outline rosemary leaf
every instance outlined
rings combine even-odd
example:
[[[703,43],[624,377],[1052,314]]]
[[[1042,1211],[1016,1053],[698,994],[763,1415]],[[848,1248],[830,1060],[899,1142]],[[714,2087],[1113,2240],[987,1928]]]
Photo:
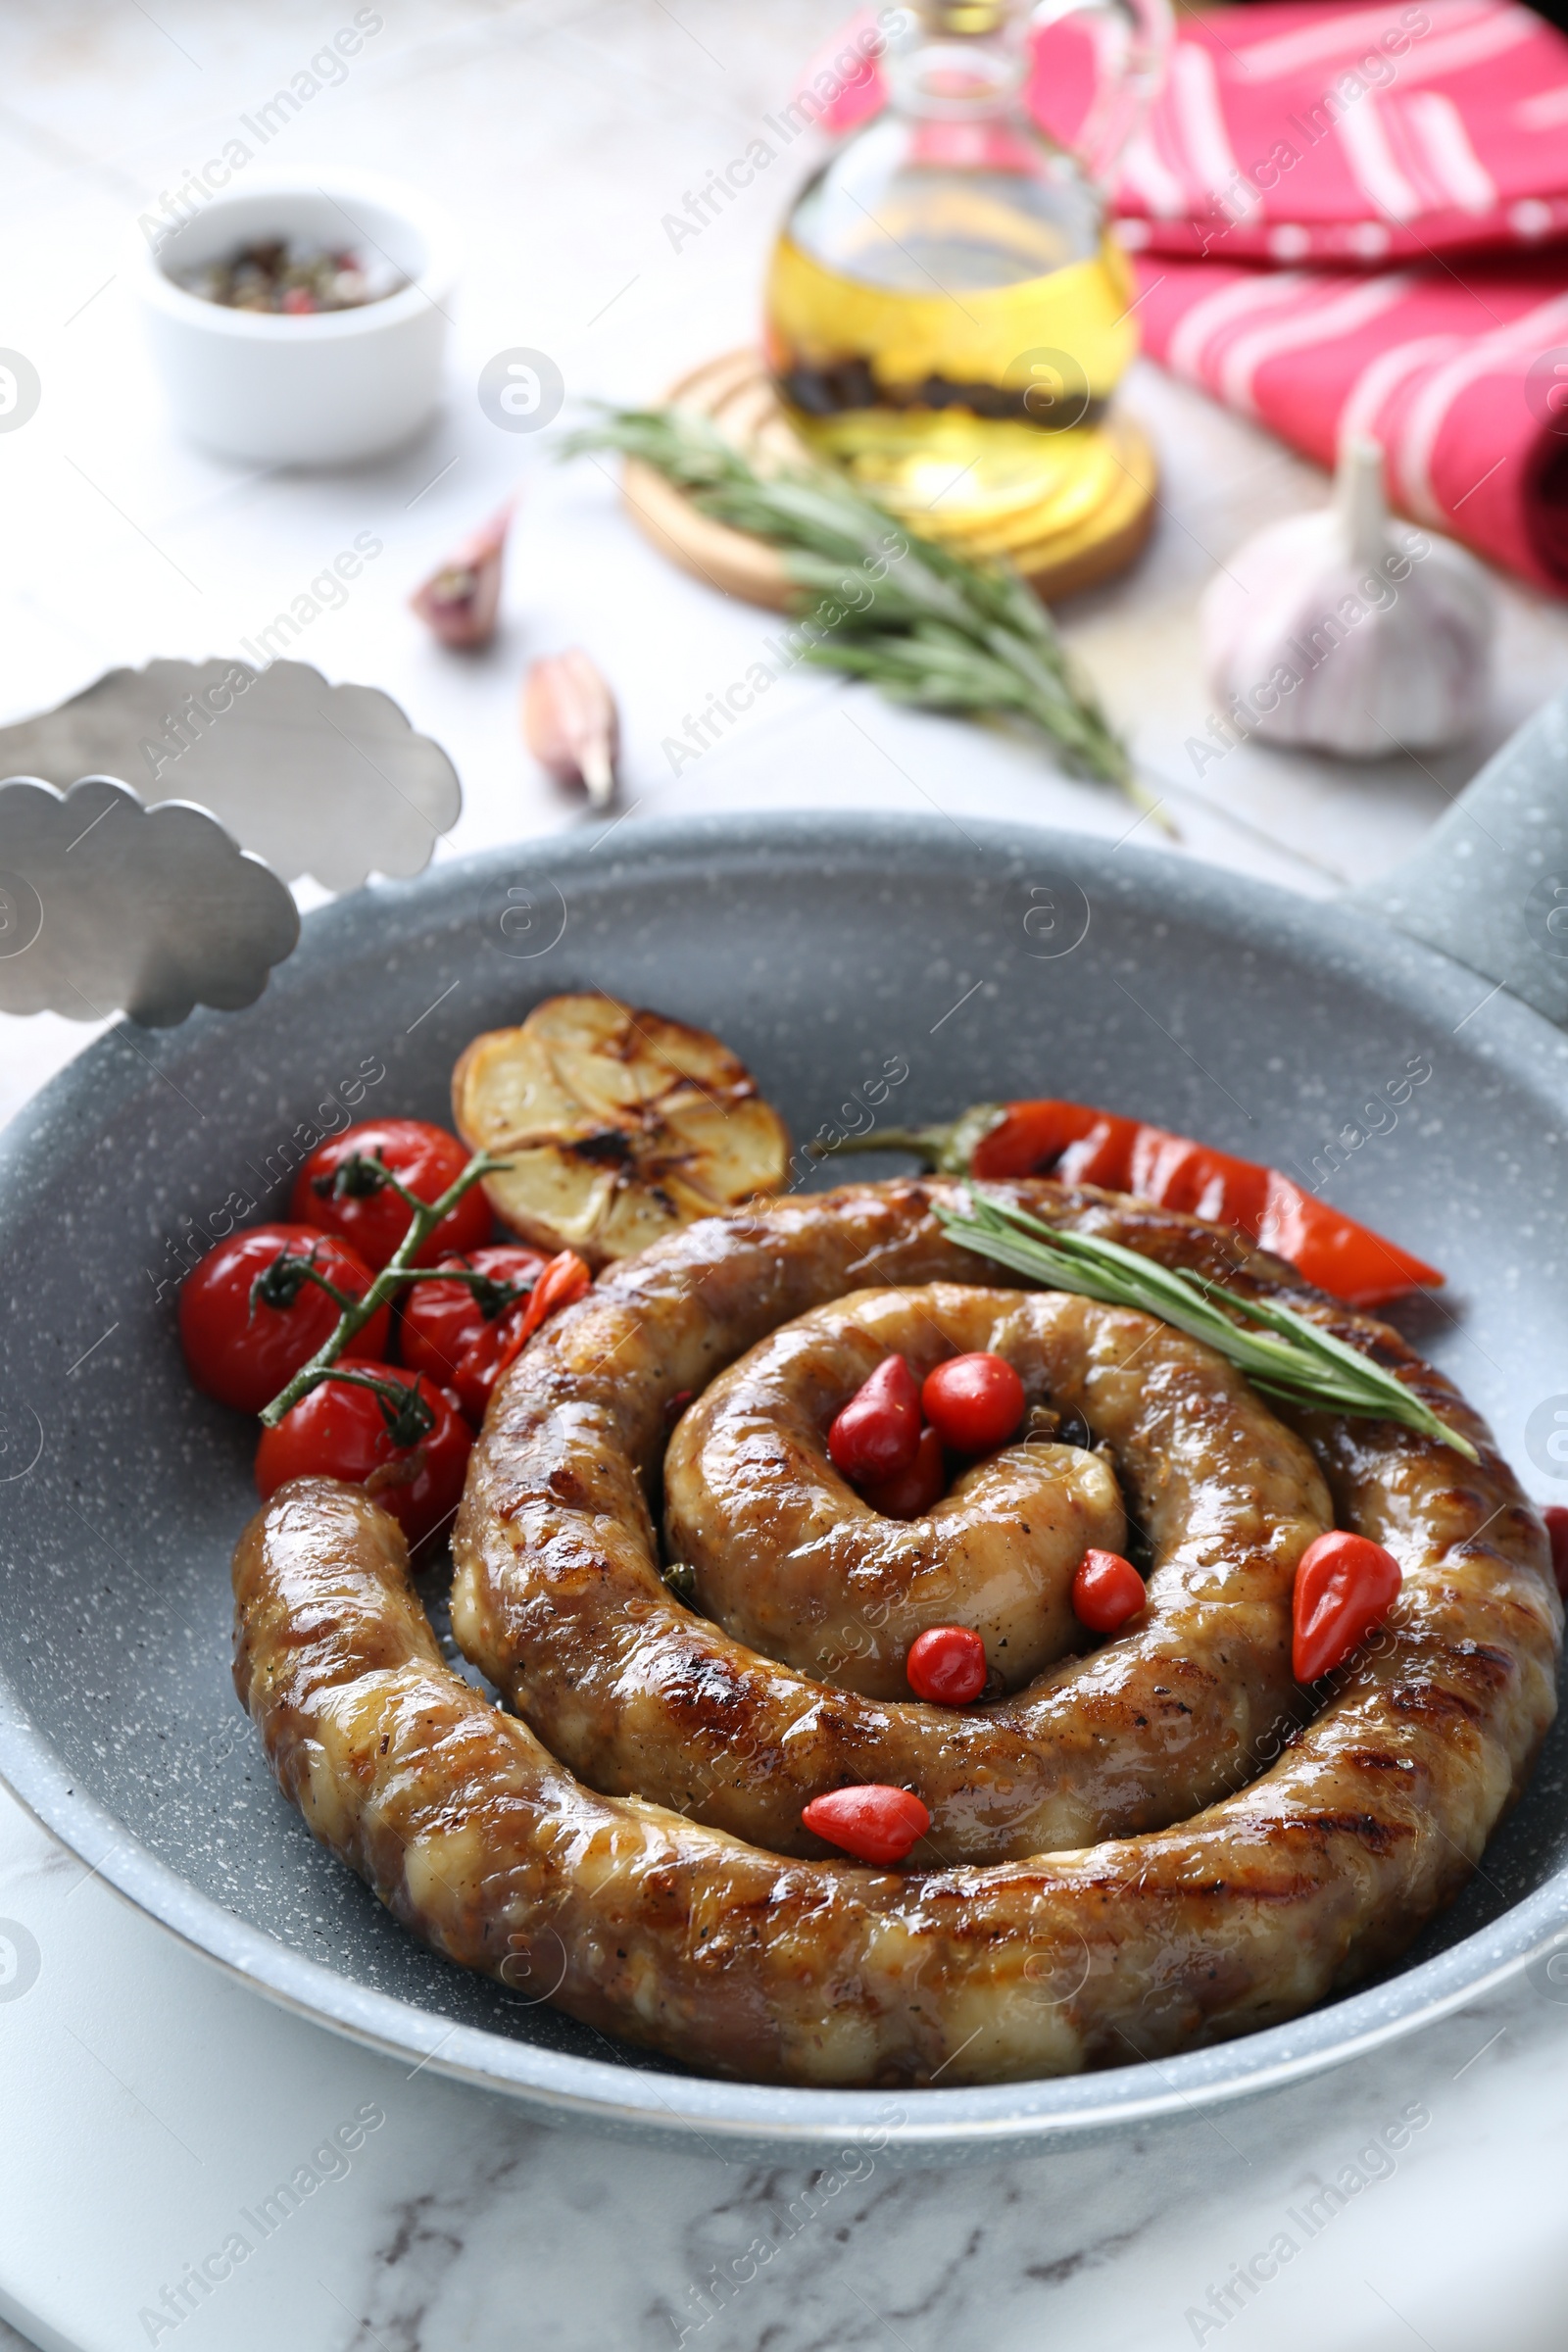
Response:
[[[864,679],[895,701],[970,716],[1023,722],[1049,739],[1068,771],[1118,786],[1145,814],[1159,806],[1135,773],[1125,748],[1107,721],[1093,687],[1064,650],[1049,615],[1020,575],[1006,563],[979,564],[922,536],[830,469],[810,467],[760,474],[708,418],[678,408],[606,411],[598,421],[566,437],[564,456],[611,449],[653,467],[683,490],[710,517],[777,547],[808,619],[813,607],[831,598],[838,615],[803,651],[806,661]],[[852,585],[858,601],[842,610]]]
[[[936,1215],[949,1236],[986,1257],[1048,1286],[1152,1314],[1216,1349],[1264,1392],[1300,1406],[1390,1419],[1441,1440],[1474,1462],[1476,1447],[1386,1368],[1279,1301],[1248,1298],[1200,1275],[1163,1265],[1103,1237],[1050,1226],[1007,1201],[970,1189],[968,1215],[938,1205]],[[1236,1317],[1262,1328],[1247,1329]]]

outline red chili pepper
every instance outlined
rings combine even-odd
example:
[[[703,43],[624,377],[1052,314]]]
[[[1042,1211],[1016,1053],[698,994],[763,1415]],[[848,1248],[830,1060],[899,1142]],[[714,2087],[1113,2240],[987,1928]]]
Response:
[[[1241,1227],[1253,1236],[1264,1211],[1269,1183],[1268,1169],[1219,1152],[1204,1145],[1150,1126],[1138,1129],[1131,1155],[1127,1190],[1181,1211]]]
[[[1132,1152],[1140,1132],[1137,1121],[1108,1114],[1098,1114],[1089,1130],[1064,1152],[1055,1171],[1063,1182],[1101,1185],[1109,1189],[1125,1189]]]
[[[1417,1289],[1442,1287],[1445,1275],[1294,1184],[1290,1179],[1271,1169],[1267,1203],[1254,1238],[1261,1246],[1290,1260],[1312,1284],[1352,1305],[1371,1308],[1397,1298]]]
[[[1004,1180],[1052,1170],[1069,1147],[1087,1137],[1105,1115],[1088,1106],[1052,1099],[1008,1103],[1000,1107],[1000,1117],[979,1137],[968,1158],[968,1170],[978,1177]],[[933,1142],[946,1131],[932,1130]],[[954,1129],[961,1129],[967,1121],[959,1119]]]
[[[891,1480],[913,1467],[921,1434],[920,1391],[904,1356],[893,1353],[882,1362],[836,1416],[828,1433],[828,1451],[840,1474],[858,1484],[871,1484]]]
[[[565,1250],[550,1260],[533,1287],[523,1315],[497,1361],[495,1386],[539,1327],[554,1314],[584,1297],[592,1284],[592,1273],[584,1261],[573,1252]]]
[[[1261,1246],[1290,1260],[1313,1284],[1353,1306],[1372,1307],[1445,1281],[1442,1273],[1299,1187],[1282,1172],[1215,1150],[1194,1140],[1084,1104],[1044,1100],[1008,1103],[972,1149],[967,1169],[978,1178],[1002,1180],[1049,1174],[1068,1183],[1094,1183],[1236,1227]],[[932,1129],[927,1149],[941,1165],[941,1131]],[[979,1114],[955,1123],[956,1133]]]
[[[920,1392],[923,1409],[944,1443],[964,1453],[979,1454],[1002,1445],[1017,1429],[1026,1401],[1022,1381],[1013,1366],[1001,1356],[988,1350],[955,1356],[938,1365],[927,1377]]]
[[[1344,1664],[1388,1610],[1401,1588],[1401,1570],[1391,1553],[1368,1539],[1346,1531],[1333,1531],[1314,1540],[1301,1555],[1295,1580],[1293,1605],[1293,1672],[1298,1684],[1310,1684]]]
[[[987,1681],[988,1667],[984,1643],[979,1634],[965,1627],[947,1625],[925,1629],[911,1644],[906,1659],[906,1677],[915,1696],[928,1702],[952,1706],[965,1706],[978,1697]]]
[[[1136,1568],[1123,1556],[1101,1549],[1089,1549],[1075,1574],[1071,1590],[1072,1608],[1080,1621],[1093,1632],[1113,1633],[1146,1607],[1146,1587]]]
[[[905,1788],[886,1785],[869,1784],[838,1788],[810,1801],[802,1811],[802,1822],[809,1832],[864,1862],[883,1866],[902,1861],[929,1829],[931,1816],[919,1798]]]
[[[1550,1505],[1544,1508],[1542,1514],[1550,1542],[1553,1570],[1559,1593],[1568,1600],[1568,1506]]]
[[[924,1516],[945,1494],[947,1482],[943,1446],[938,1431],[928,1427],[921,1431],[913,1461],[907,1469],[885,1481],[862,1483],[858,1490],[864,1500],[883,1516],[909,1521]]]

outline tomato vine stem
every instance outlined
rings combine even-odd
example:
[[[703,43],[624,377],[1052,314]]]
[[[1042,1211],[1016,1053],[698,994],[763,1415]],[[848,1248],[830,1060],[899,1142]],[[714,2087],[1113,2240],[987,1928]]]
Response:
[[[295,1404],[328,1376],[349,1344],[382,1306],[391,1303],[401,1283],[413,1280],[461,1278],[434,1268],[417,1267],[412,1262],[430,1236],[472,1186],[491,1173],[505,1169],[512,1163],[480,1151],[434,1203],[418,1201],[391,1177],[389,1181],[413,1202],[414,1211],[408,1231],[387,1265],[377,1271],[363,1298],[346,1306],[335,1329],[309,1362],[300,1368],[259,1415],[264,1428],[274,1428]]]

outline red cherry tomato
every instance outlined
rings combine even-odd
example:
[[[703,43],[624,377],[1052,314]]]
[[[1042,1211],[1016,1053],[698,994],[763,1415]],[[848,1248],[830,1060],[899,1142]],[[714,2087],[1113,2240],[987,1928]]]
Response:
[[[380,1171],[388,1170],[422,1202],[434,1202],[462,1172],[469,1157],[461,1143],[443,1129],[419,1120],[390,1118],[355,1124],[315,1149],[297,1174],[290,1204],[293,1217],[342,1235],[377,1270],[386,1264],[407,1234],[413,1212]],[[429,1237],[416,1262],[432,1265],[445,1255],[484,1246],[490,1238],[494,1218],[481,1186],[475,1184]]]
[[[521,1247],[499,1246],[442,1258],[439,1266],[478,1274],[483,1282],[427,1280],[407,1286],[400,1328],[400,1351],[404,1364],[455,1389],[466,1416],[475,1423],[481,1421],[506,1349],[520,1323],[546,1261],[541,1252]]]
[[[971,1629],[950,1625],[925,1629],[911,1644],[906,1659],[906,1676],[916,1698],[951,1706],[967,1705],[979,1696],[989,1673],[983,1639]]]
[[[371,1271],[355,1248],[306,1224],[270,1224],[246,1230],[220,1244],[185,1278],[179,1292],[179,1332],[187,1366],[195,1385],[223,1403],[254,1414],[264,1408],[331,1335],[340,1318],[341,1306],[304,1270],[309,1266],[348,1297],[361,1299],[371,1286]],[[356,1351],[378,1357],[387,1347],[389,1311],[382,1307],[371,1317],[356,1341]]]
[[[893,1353],[882,1362],[836,1416],[829,1431],[828,1450],[841,1475],[858,1484],[890,1480],[910,1467],[914,1461],[921,1432],[920,1391],[904,1356]]]
[[[1003,1445],[1017,1427],[1023,1415],[1026,1400],[1022,1381],[1014,1368],[1004,1358],[992,1352],[973,1352],[951,1358],[933,1369],[922,1386],[921,1400],[927,1420],[938,1430],[944,1443],[958,1451],[976,1455]]]
[[[1542,1514],[1550,1542],[1553,1572],[1559,1593],[1568,1599],[1568,1506],[1551,1505],[1544,1507]]]
[[[307,1394],[274,1428],[264,1429],[254,1464],[257,1489],[264,1500],[292,1478],[321,1476],[365,1486],[403,1527],[414,1547],[448,1523],[461,1497],[472,1437],[453,1395],[421,1373],[412,1376],[383,1363],[354,1360]],[[379,1391],[360,1383],[368,1376],[382,1384]]]
[[[886,1865],[901,1861],[929,1830],[931,1815],[919,1798],[904,1788],[886,1785],[870,1784],[838,1788],[810,1801],[802,1811],[802,1823],[814,1835],[869,1864]]]
[[[1310,1684],[1345,1663],[1396,1597],[1402,1581],[1400,1567],[1390,1552],[1361,1535],[1334,1530],[1314,1540],[1302,1553],[1296,1576],[1293,1598],[1293,1671],[1298,1683]]]
[[[941,1439],[933,1428],[921,1431],[913,1460],[906,1469],[888,1479],[863,1484],[858,1489],[862,1498],[882,1515],[901,1520],[918,1519],[930,1511],[946,1491],[946,1471]]]
[[[1071,1605],[1080,1621],[1093,1632],[1113,1633],[1143,1609],[1147,1599],[1146,1588],[1135,1567],[1121,1555],[1094,1548],[1088,1550],[1075,1574],[1071,1590]]]

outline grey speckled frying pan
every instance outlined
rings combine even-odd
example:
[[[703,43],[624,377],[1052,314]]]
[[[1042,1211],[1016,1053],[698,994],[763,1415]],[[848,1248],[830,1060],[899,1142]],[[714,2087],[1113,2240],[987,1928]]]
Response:
[[[40,1096],[1,1142],[0,1258],[5,1344],[0,1403],[0,1770],[37,1815],[103,1877],[187,1941],[275,1998],[331,2027],[525,2100],[542,2116],[807,2156],[876,2135],[906,2160],[999,2153],[1265,2087],[1413,2027],[1521,1965],[1568,1969],[1568,1859],[1562,1734],[1465,1893],[1392,1976],[1285,2027],[1163,2064],[1021,2085],[884,2094],[766,2088],[709,2081],[622,2049],[424,1951],[314,1840],[272,1784],[229,1685],[229,1549],[251,1504],[252,1428],[190,1391],[171,1311],[176,1271],[250,1201],[274,1206],[322,1104],[446,1117],[449,1068],[466,1039],[557,991],[594,985],[715,1029],[745,1057],[799,1138],[865,1121],[863,1085],[898,1054],[910,1072],[878,1116],[934,1119],[979,1099],[1050,1093],[1110,1104],[1298,1172],[1450,1273],[1447,1292],[1407,1311],[1406,1328],[1487,1412],[1533,1493],[1568,1499],[1568,717],[1553,706],[1502,754],[1402,876],[1354,905],[1325,907],[1219,871],[1037,829],[858,815],[725,816],[527,846],[361,892],[307,919],[303,945],[252,1008],[154,1034],[126,1025],[101,1039]]]

